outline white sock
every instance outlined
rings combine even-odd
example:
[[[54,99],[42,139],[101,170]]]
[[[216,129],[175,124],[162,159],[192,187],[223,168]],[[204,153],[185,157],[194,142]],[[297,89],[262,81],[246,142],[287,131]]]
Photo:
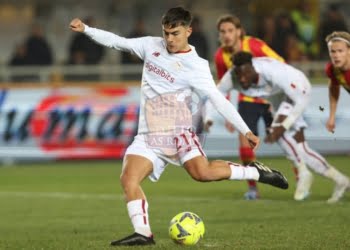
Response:
[[[335,182],[340,184],[345,183],[348,181],[348,177],[343,174],[333,167],[329,167],[329,168],[324,174],[324,176],[334,181]]]
[[[256,182],[259,178],[259,174],[256,168],[255,167],[243,166],[239,164],[228,162],[229,165],[231,169],[231,175],[229,179],[232,180],[256,180]]]
[[[309,147],[307,142],[306,141],[304,142],[298,143],[298,150],[302,156],[305,163],[308,167],[317,173],[322,175],[324,176],[326,171],[328,170],[330,166],[328,162],[320,154]]]
[[[150,227],[148,216],[148,204],[146,200],[140,199],[138,200],[134,200],[127,203],[127,210],[135,231],[136,232],[143,235],[149,238],[152,234]]]

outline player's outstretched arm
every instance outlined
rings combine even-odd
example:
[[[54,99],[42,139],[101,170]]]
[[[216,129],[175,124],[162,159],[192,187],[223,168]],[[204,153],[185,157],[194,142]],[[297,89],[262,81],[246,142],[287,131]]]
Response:
[[[70,28],[72,31],[79,32],[84,32],[85,28],[85,24],[78,18],[74,18],[70,23]]]
[[[326,127],[329,132],[334,133],[335,127],[335,116],[340,93],[340,86],[338,86],[330,84],[329,87],[329,104],[330,112],[329,117],[326,124]]]
[[[257,149],[260,143],[260,139],[256,136],[250,131],[245,134],[245,137],[248,141],[250,146],[253,150]]]
[[[221,115],[229,122],[234,125],[237,130],[245,136],[249,143],[252,149],[256,149],[259,145],[259,138],[254,135],[248,127],[236,109],[222,94],[214,85],[208,85],[207,88],[202,88],[210,91],[206,92],[212,104]]]

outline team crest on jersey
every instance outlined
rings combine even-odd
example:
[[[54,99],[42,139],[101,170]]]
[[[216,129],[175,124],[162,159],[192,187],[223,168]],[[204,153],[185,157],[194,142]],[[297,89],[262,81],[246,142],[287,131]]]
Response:
[[[182,66],[181,62],[176,62],[175,64],[175,68],[178,70],[179,70],[183,67]]]
[[[161,53],[156,51],[152,53],[153,56],[158,57],[160,54]]]

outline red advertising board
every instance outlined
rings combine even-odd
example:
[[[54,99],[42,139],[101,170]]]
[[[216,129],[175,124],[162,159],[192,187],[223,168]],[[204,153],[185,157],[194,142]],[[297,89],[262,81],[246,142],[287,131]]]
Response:
[[[122,158],[125,150],[137,132],[137,122],[139,106],[139,88],[131,87],[64,87],[62,88],[40,88],[8,89],[0,91],[0,156],[16,158],[48,158],[61,159]]]

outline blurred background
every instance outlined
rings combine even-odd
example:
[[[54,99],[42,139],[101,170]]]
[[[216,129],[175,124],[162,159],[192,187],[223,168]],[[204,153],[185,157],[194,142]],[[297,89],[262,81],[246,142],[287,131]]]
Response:
[[[89,25],[113,32],[126,37],[136,37],[149,35],[161,36],[161,16],[168,8],[181,5],[191,10],[195,17],[193,28],[196,34],[191,41],[201,56],[209,60],[214,76],[216,75],[213,65],[214,53],[219,46],[216,20],[220,15],[230,13],[239,17],[247,34],[258,37],[266,42],[289,62],[306,73],[315,87],[312,101],[305,114],[310,126],[306,133],[314,148],[329,154],[348,154],[350,150],[350,140],[348,127],[350,123],[349,100],[348,96],[341,97],[337,114],[337,129],[335,134],[328,134],[324,126],[328,115],[328,104],[327,81],[324,69],[329,54],[323,38],[334,30],[348,30],[350,26],[350,1],[342,0],[302,0],[286,1],[264,0],[223,0],[219,1],[205,0],[179,1],[171,0],[129,0],[81,1],[63,0],[59,1],[27,0],[10,1],[0,0],[0,29],[1,35],[0,56],[0,157],[4,164],[10,164],[14,161],[20,160],[90,158],[121,158],[126,147],[131,141],[137,130],[137,121],[139,90],[138,86],[142,70],[142,62],[130,55],[96,45],[83,35],[74,33],[69,30],[69,22],[75,17],[81,18]],[[206,136],[205,147],[209,156],[230,156],[238,154],[237,134],[228,134],[225,130],[221,118],[217,117],[218,121],[211,134]],[[277,146],[263,145],[257,154],[264,155],[277,155],[282,154]],[[296,12],[301,14],[305,19],[299,20],[294,17]]]

